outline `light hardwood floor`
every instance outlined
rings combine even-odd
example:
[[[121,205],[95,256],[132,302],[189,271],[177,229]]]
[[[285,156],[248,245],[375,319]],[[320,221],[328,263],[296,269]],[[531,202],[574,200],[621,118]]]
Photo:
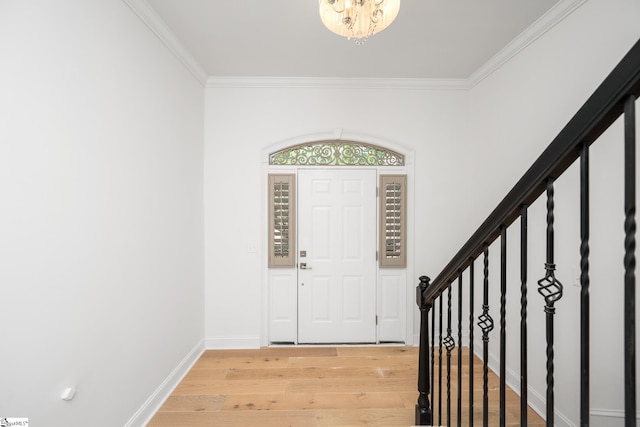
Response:
[[[249,426],[272,427],[381,426],[413,426],[416,397],[418,349],[413,347],[275,347],[256,350],[206,351],[147,426],[152,427]],[[482,374],[481,363],[477,358],[474,370],[474,425],[482,425]],[[451,425],[457,425],[457,351],[452,356]],[[515,392],[507,390],[507,425],[519,425],[519,400]],[[468,425],[468,370],[463,368],[463,406],[462,426]],[[498,378],[491,373],[489,385],[489,397],[495,406],[498,399]],[[544,426],[543,420],[529,409],[529,426]],[[498,409],[490,410],[490,425],[498,425]],[[442,405],[443,411],[442,422],[446,424],[446,395],[443,395]],[[438,423],[438,398],[436,393],[434,421]],[[446,381],[446,361],[443,365],[443,388]],[[468,365],[468,356],[464,356],[464,365]],[[436,392],[438,375],[436,370]]]

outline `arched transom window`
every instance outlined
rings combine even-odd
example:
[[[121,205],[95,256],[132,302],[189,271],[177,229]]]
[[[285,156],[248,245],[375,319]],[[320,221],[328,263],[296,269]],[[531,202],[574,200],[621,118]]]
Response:
[[[394,151],[373,145],[352,141],[331,140],[302,144],[289,147],[269,155],[269,165],[320,166],[404,166],[404,156]]]

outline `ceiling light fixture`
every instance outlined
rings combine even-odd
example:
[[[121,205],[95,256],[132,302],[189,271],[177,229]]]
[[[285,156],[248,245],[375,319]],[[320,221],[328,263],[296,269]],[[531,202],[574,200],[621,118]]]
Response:
[[[321,19],[324,25],[331,31],[350,40],[355,39],[356,44],[362,45],[368,37],[380,32],[389,26],[394,20],[398,14],[400,6],[400,0],[319,0],[319,10]]]

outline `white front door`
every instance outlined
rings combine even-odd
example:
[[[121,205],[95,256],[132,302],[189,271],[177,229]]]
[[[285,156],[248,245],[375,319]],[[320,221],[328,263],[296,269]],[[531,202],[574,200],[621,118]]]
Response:
[[[376,343],[376,170],[300,169],[298,175],[298,343]]]

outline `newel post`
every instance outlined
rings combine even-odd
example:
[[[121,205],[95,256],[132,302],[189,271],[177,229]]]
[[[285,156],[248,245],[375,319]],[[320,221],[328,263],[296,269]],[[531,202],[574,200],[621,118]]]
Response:
[[[419,395],[416,406],[415,417],[415,421],[416,425],[432,425],[432,409],[429,401],[430,387],[429,342],[428,313],[432,306],[431,303],[426,304],[423,299],[423,293],[429,287],[430,278],[426,276],[420,276],[420,282],[416,289],[417,296],[416,298],[420,313],[421,318],[420,327],[419,368],[418,373],[418,387]]]

